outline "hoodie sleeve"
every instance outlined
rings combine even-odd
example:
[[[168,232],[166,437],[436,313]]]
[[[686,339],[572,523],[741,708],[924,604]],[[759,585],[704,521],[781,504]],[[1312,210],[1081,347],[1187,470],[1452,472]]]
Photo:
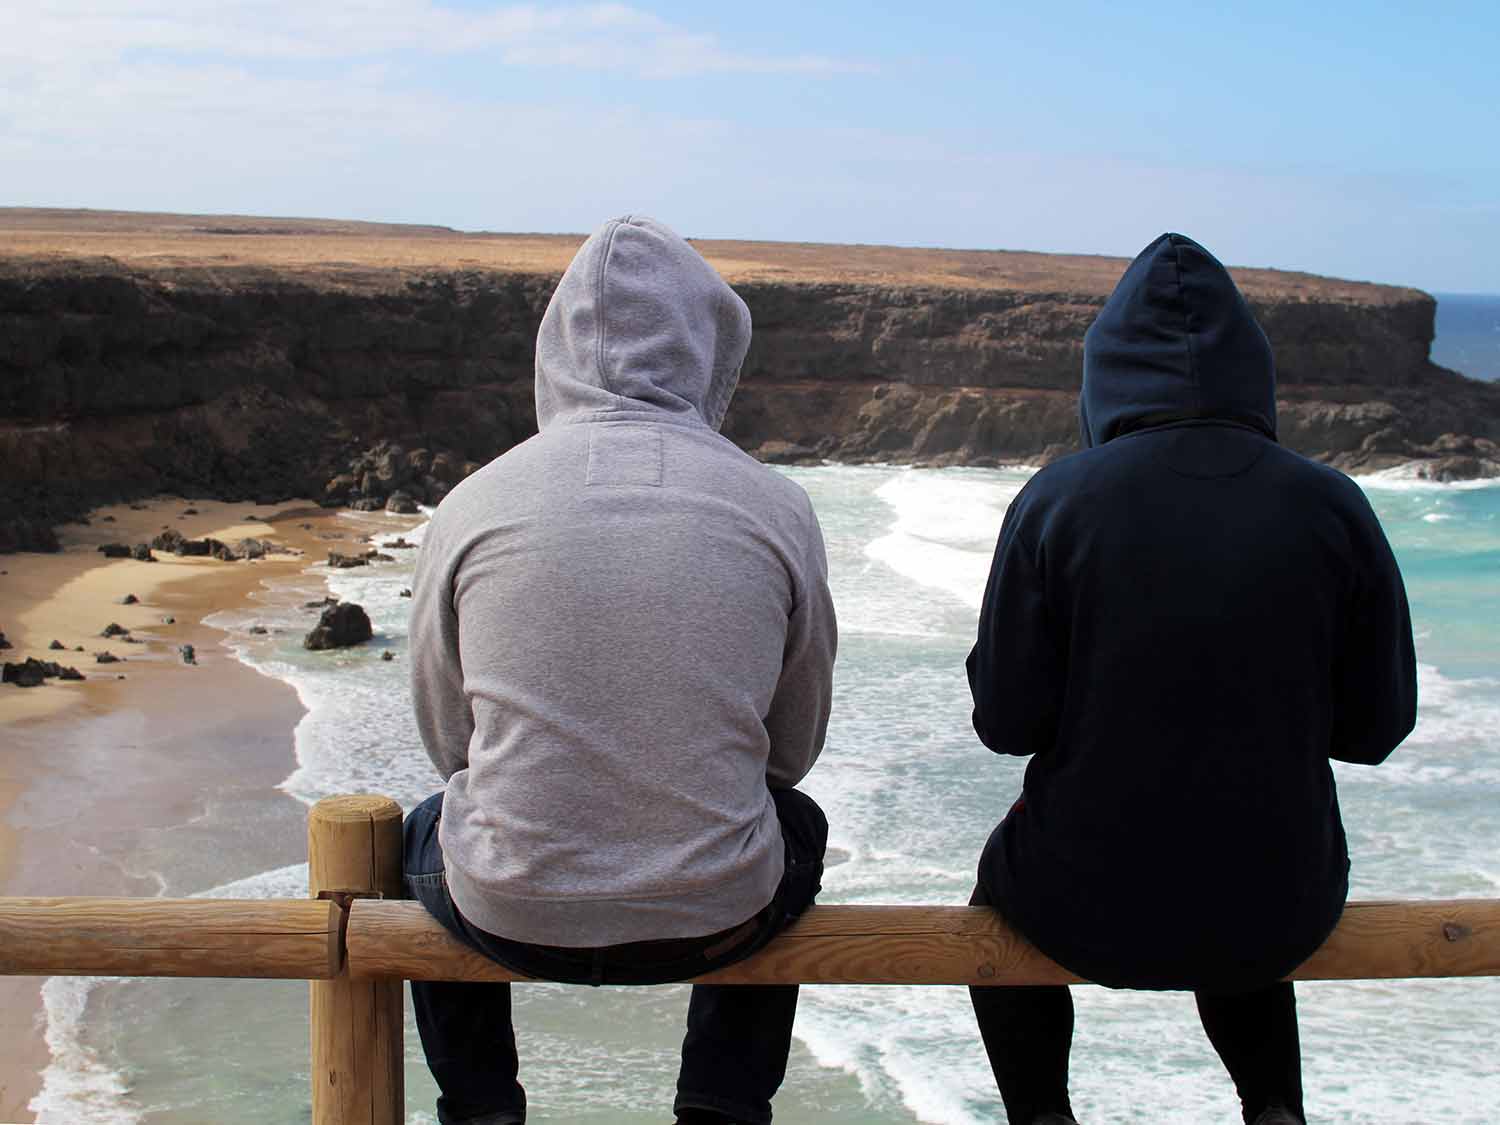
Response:
[[[1060,716],[1066,661],[1047,609],[1044,586],[1034,555],[1020,534],[1018,512],[1022,505],[1019,497],[1012,504],[1003,523],[981,609],[977,641],[967,659],[967,672],[974,705],[972,723],[981,741],[994,752],[1024,756],[1048,750],[1055,741]]]
[[[444,780],[468,766],[468,749],[475,727],[465,688],[459,649],[459,626],[452,595],[452,580],[440,540],[438,517],[433,518],[420,551],[414,577],[409,633],[411,652],[411,688],[417,725],[426,752]]]
[[[1361,494],[1367,533],[1363,543],[1356,546],[1359,577],[1353,593],[1336,675],[1330,757],[1351,763],[1379,765],[1415,726],[1417,700],[1417,674],[1409,607],[1399,568],[1375,514]]]
[[[832,673],[837,644],[836,616],[827,580],[827,556],[820,526],[809,504],[807,510],[808,527],[802,569],[794,588],[796,602],[790,616],[780,677],[764,724],[771,742],[765,775],[770,788],[790,788],[799,783],[812,767],[823,747],[831,707]]]

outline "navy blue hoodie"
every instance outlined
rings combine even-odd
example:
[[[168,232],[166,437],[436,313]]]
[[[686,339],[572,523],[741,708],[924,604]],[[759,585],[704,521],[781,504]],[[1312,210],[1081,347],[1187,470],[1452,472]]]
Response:
[[[1003,523],[968,666],[976,732],[992,751],[1031,757],[1021,799],[993,834],[980,864],[980,884],[1000,911],[1048,955],[1087,979],[1118,987],[1229,990],[1259,987],[1287,973],[1317,948],[1338,921],[1347,892],[1348,858],[1329,758],[1377,765],[1415,724],[1416,678],[1409,614],[1401,577],[1380,526],[1361,489],[1341,473],[1287,451],[1275,441],[1275,371],[1268,343],[1226,270],[1202,247],[1179,234],[1158,238],[1131,264],[1086,336],[1080,416],[1086,450],[1039,471],[1013,502]]]

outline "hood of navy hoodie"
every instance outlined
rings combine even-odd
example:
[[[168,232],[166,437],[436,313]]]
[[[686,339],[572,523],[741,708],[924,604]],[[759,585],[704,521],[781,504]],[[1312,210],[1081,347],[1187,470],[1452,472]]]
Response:
[[[1091,447],[1143,426],[1184,419],[1224,420],[1250,426],[1274,438],[1276,431],[1274,360],[1267,339],[1226,269],[1204,248],[1184,235],[1169,233],[1156,238],[1130,265],[1085,336],[1083,388],[1080,397],[1080,422],[1084,447]]]
[[[598,416],[669,416],[719,429],[732,396],[752,334],[749,309],[693,247],[666,226],[640,215],[608,221],[585,241],[559,282],[541,322],[536,349],[535,398],[539,428]]]

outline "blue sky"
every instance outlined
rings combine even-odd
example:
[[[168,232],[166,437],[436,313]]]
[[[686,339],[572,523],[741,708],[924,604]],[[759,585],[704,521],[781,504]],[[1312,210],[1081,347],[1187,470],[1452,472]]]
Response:
[[[1441,4],[822,3],[515,5],[459,0],[10,0],[0,9],[0,204],[366,218],[494,230],[584,231],[625,210],[652,213],[691,236],[1006,248],[1131,255],[1163,229],[1184,230],[1233,264],[1272,266],[1449,291],[1500,291],[1500,4]]]

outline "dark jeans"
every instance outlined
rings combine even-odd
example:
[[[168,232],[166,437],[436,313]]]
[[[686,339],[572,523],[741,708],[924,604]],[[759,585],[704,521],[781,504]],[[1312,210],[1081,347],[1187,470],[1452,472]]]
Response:
[[[1072,1115],[1068,1092],[1068,1066],[1074,1022],[1073,1002],[1068,986],[974,986],[969,992],[984,1044],[1010,1122],[1027,1125],[1045,1111]],[[1246,1124],[1271,1105],[1280,1104],[1302,1120],[1303,1110],[1299,1037],[1293,984],[1283,981],[1249,993],[1226,995],[1194,992],[1203,1028],[1235,1084]],[[971,899],[971,905],[993,905],[981,884]]]
[[[448,894],[438,833],[443,794],[436,794],[413,809],[404,824],[404,870],[407,893],[461,940],[508,968],[529,977],[580,984],[644,984],[680,981],[732,964],[759,950],[807,908],[819,892],[828,830],[824,814],[810,798],[796,790],[772,790],[785,846],[785,873],[771,903],[739,925],[704,937],[639,942],[599,948],[547,947],[511,941],[469,925]],[[797,986],[692,986],[674,1109],[710,1109],[735,1120],[761,1125],[771,1120],[770,1101],[784,1078],[798,994]],[[412,981],[414,1013],[428,1063],[441,1092],[436,1107],[441,1125],[518,1125],[526,1119],[526,1097],[520,1082],[508,984]]]

